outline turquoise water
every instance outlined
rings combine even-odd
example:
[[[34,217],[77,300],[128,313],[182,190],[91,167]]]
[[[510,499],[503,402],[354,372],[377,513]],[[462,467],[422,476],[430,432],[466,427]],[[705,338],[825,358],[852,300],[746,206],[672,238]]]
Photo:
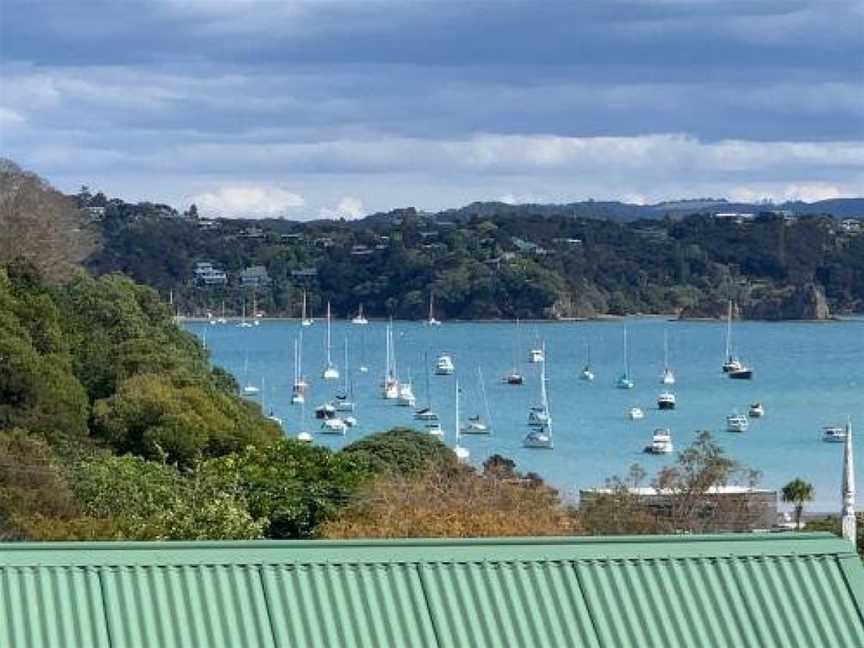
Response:
[[[624,472],[637,461],[651,474],[674,458],[649,456],[641,453],[656,426],[671,427],[676,450],[685,448],[700,430],[711,430],[730,456],[762,472],[761,486],[776,488],[798,476],[815,484],[814,511],[839,509],[842,445],[822,443],[819,432],[822,425],[844,423],[849,415],[857,431],[858,464],[864,466],[862,392],[864,381],[864,319],[827,323],[736,323],[734,333],[742,358],[755,369],[754,381],[732,381],[720,373],[725,325],[715,322],[671,322],[655,318],[633,318],[623,321],[521,324],[518,328],[511,323],[448,323],[436,328],[412,322],[396,322],[396,350],[400,379],[411,375],[419,406],[425,403],[424,353],[428,353],[430,366],[439,352],[452,353],[457,369],[455,377],[431,376],[431,397],[447,434],[445,441],[453,444],[454,379],[460,380],[462,418],[482,410],[476,367],[482,367],[494,426],[491,436],[462,436],[474,464],[496,452],[514,458],[522,471],[535,471],[573,497],[580,488],[602,485],[607,477]],[[206,340],[213,362],[231,371],[245,385],[244,364],[248,361],[248,381],[266,385],[258,399],[282,419],[286,435],[299,432],[300,407],[291,405],[293,341],[301,329],[297,322],[273,320],[252,328],[191,322],[183,325]],[[315,442],[336,449],[364,435],[396,426],[414,426],[413,411],[381,398],[379,385],[384,371],[385,324],[377,321],[363,327],[333,322],[334,362],[343,370],[343,340],[347,334],[359,424],[344,437],[316,434]],[[528,406],[539,399],[539,365],[527,363],[528,349],[541,339],[546,342],[549,397],[554,424],[555,450],[526,449],[522,446]],[[313,411],[343,383],[323,382],[325,323],[303,328],[303,369],[311,388],[306,400],[307,430],[318,432]],[[662,363],[664,331],[668,333],[670,361],[676,375],[677,409],[666,413],[655,409]],[[748,433],[725,433],[725,416],[736,410],[744,414],[752,401],[764,403],[766,417],[752,421]],[[618,390],[613,385],[623,366],[623,330],[629,329],[631,374],[637,385],[632,391]],[[527,379],[522,387],[505,386],[500,379],[513,364],[518,339],[520,370]],[[578,379],[589,344],[596,380],[590,384]],[[625,414],[634,405],[645,410],[645,419],[631,422]],[[357,371],[365,363],[368,373]]]

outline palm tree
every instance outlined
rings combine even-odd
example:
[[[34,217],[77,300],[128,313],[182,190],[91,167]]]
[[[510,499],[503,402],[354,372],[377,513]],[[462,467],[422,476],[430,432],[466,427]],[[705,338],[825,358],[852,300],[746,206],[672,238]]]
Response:
[[[801,526],[800,523],[803,512],[805,502],[813,500],[814,488],[812,484],[804,481],[800,478],[796,478],[785,485],[782,489],[782,501],[788,503],[793,503],[795,515],[796,529],[800,530]]]

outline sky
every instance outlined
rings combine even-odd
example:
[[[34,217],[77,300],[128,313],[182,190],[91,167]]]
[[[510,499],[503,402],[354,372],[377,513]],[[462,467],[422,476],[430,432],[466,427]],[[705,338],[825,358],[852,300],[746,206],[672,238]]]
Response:
[[[433,211],[479,200],[546,202],[612,199],[641,203],[689,197],[725,197],[735,200],[809,200],[864,195],[864,4],[859,0],[663,0],[334,2],[167,0],[0,0],[0,153],[70,193],[82,185],[131,201],[166,202],[182,209],[194,201],[204,215],[351,218],[407,205]]]

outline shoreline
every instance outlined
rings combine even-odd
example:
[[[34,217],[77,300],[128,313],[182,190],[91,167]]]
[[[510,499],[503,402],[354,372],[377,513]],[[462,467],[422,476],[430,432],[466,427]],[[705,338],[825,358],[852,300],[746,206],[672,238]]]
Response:
[[[651,314],[613,315],[604,314],[592,317],[583,317],[548,319],[519,319],[520,324],[562,324],[588,322],[617,322],[630,319],[646,319],[663,320],[673,323],[711,323],[726,322],[725,318],[698,317],[680,318],[671,314]],[[854,314],[847,316],[833,316],[827,319],[779,319],[775,320],[757,319],[736,319],[735,322],[826,324],[835,323],[852,323],[864,320],[864,314]],[[466,324],[515,323],[514,319],[443,319],[441,324],[452,323]],[[177,321],[200,323],[206,323],[216,319],[202,316],[176,316]],[[301,322],[301,317],[261,317],[257,320],[264,322]],[[425,324],[425,320],[407,319],[394,319],[393,322]],[[239,315],[225,317],[227,323],[236,323],[243,320]],[[367,318],[370,323],[387,323],[389,318]],[[350,318],[331,318],[332,323],[344,322],[351,323]],[[326,322],[326,318],[316,318],[313,322]],[[250,322],[253,318],[247,318]]]

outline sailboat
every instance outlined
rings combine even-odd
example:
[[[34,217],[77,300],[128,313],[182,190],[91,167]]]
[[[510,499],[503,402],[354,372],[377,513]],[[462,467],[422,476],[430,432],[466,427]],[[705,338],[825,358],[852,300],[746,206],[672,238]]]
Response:
[[[348,338],[346,334],[344,341],[344,365],[345,375],[344,386],[342,390],[336,394],[336,410],[340,412],[353,412],[355,408],[355,404],[353,398],[353,381],[350,377],[348,346]]]
[[[470,454],[467,448],[465,448],[460,445],[461,437],[461,432],[459,400],[459,396],[460,392],[458,378],[455,382],[455,437],[456,441],[453,450],[458,461],[463,462],[467,460]]]
[[[244,380],[245,384],[242,390],[243,395],[251,396],[259,393],[259,388],[250,382],[248,378],[248,352],[244,359]]]
[[[326,366],[322,374],[322,378],[325,380],[335,380],[339,378],[339,371],[332,362],[331,355],[331,312],[330,303],[328,300],[327,305],[326,318],[327,322],[326,329]]]
[[[301,404],[305,403],[305,396],[306,384],[302,377],[302,329],[301,331],[299,344],[297,339],[294,340],[294,380],[292,386],[291,404]]]
[[[255,292],[253,292],[253,326],[259,326],[261,322],[260,321],[261,316],[257,308],[257,296]]]
[[[722,370],[730,379],[737,379],[750,380],[753,376],[753,372],[752,368],[745,366],[735,354],[732,342],[732,323],[733,303],[730,298],[728,308],[725,357],[726,359],[722,366]]]
[[[265,381],[262,377],[261,386],[262,393],[261,398],[261,406],[262,412],[267,412],[266,418],[276,423],[281,426],[283,422],[281,418],[277,417],[271,407],[268,411],[266,404],[266,394]]]
[[[226,324],[227,320],[225,316],[225,303],[223,299],[221,306],[221,316],[216,320],[218,324]]]
[[[523,441],[523,445],[530,448],[553,449],[552,428],[552,421],[549,409],[546,380],[546,361],[541,363],[540,380],[540,406],[532,408],[529,414],[529,431]]]
[[[399,394],[399,382],[396,373],[396,367],[395,352],[393,336],[393,325],[391,320],[386,327],[385,352],[385,370],[384,379],[382,385],[382,396],[386,399],[394,400],[398,398]]]
[[[368,325],[368,319],[364,315],[363,310],[363,306],[362,302],[359,306],[358,314],[353,318],[352,317],[351,323],[355,325]]]
[[[426,405],[415,411],[414,418],[418,420],[429,421],[438,421],[438,416],[432,409],[432,402],[429,375],[428,356],[428,352],[425,352],[423,365],[424,371]]]
[[[524,378],[518,370],[519,346],[519,321],[517,317],[515,324],[515,337],[512,349],[513,359],[512,369],[503,377],[503,382],[509,385],[518,386],[524,384]]]
[[[360,334],[360,348],[361,346],[359,373],[368,373],[368,368],[366,365],[366,332],[364,328]]]
[[[664,385],[675,385],[675,378],[674,373],[669,364],[668,357],[668,333],[664,330],[664,368],[662,373],[660,382]]]
[[[586,344],[586,363],[580,375],[580,379],[586,381],[590,382],[594,380],[595,375],[591,367],[590,346],[589,344]]]
[[[485,418],[485,422],[479,413],[468,418],[461,431],[464,434],[490,434],[491,430],[491,417],[482,371],[479,366],[477,369],[478,379],[478,386],[484,408]]]
[[[242,311],[241,320],[238,324],[239,327],[244,328],[252,327],[251,323],[247,321],[246,316],[245,299],[244,297],[242,304]]]
[[[307,297],[305,289],[302,294],[302,302],[301,321],[301,325],[305,327],[312,325],[314,320],[310,317],[307,317]]]
[[[434,294],[430,293],[429,306],[429,311],[428,318],[425,325],[436,326],[440,326],[441,322],[434,317]]]
[[[309,431],[305,429],[306,422],[305,409],[305,402],[301,400],[301,405],[300,426],[301,430],[297,436],[298,441],[305,443],[311,443],[313,439],[312,435]]]
[[[628,330],[625,325],[624,332],[624,372],[618,379],[616,385],[619,389],[632,389],[636,386],[630,375],[628,340]]]

